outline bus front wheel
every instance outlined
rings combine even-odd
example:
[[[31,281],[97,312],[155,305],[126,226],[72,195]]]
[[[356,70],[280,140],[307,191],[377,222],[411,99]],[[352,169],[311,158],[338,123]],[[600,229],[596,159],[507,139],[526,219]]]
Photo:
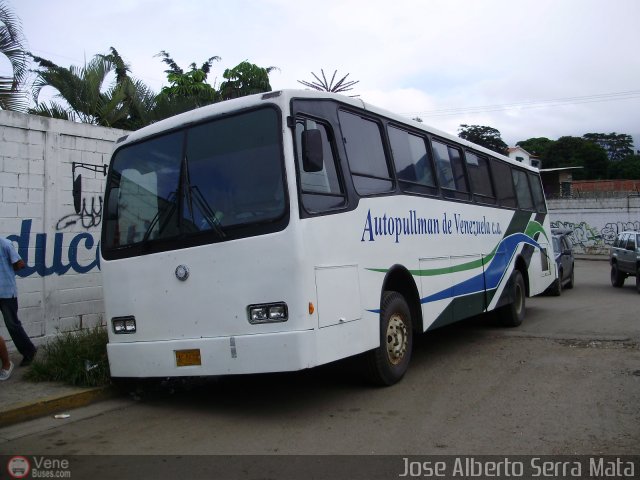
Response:
[[[367,354],[367,365],[370,380],[377,385],[384,386],[390,386],[401,380],[408,368],[412,351],[413,341],[413,333],[410,309],[405,299],[400,293],[393,291],[385,291],[382,298],[380,316],[380,346]]]

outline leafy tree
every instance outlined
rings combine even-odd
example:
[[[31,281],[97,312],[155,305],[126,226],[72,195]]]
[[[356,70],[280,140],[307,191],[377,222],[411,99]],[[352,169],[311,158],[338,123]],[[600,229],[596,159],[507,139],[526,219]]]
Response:
[[[199,67],[195,63],[191,63],[190,68],[187,72],[180,68],[167,52],[163,50],[158,54],[169,67],[165,72],[170,86],[163,87],[158,97],[158,101],[164,104],[163,108],[174,109],[174,114],[214,103],[220,99],[218,91],[206,81],[214,61],[219,61],[221,57],[213,56],[208,59]]]
[[[26,109],[27,102],[25,93],[21,91],[22,84],[26,78],[27,72],[27,55],[24,47],[25,41],[22,32],[19,20],[9,9],[3,2],[0,2],[0,54],[6,57],[11,64],[12,72],[12,76],[0,76],[0,109],[20,111]]]
[[[464,139],[482,146],[498,153],[504,154],[509,146],[502,140],[499,130],[487,126],[471,125],[461,124],[458,130],[459,131],[458,136]]]
[[[609,178],[614,179],[627,179],[631,180],[640,179],[640,155],[631,155],[617,162],[610,164],[609,171]]]
[[[555,142],[545,137],[539,137],[535,138],[530,138],[530,139],[517,142],[516,145],[521,147],[531,154],[539,157],[544,158],[548,150]],[[543,165],[547,165],[543,163]]]
[[[247,61],[243,61],[235,67],[231,69],[226,69],[223,74],[224,81],[220,86],[219,92],[222,100],[226,100],[253,94],[272,91],[272,88],[269,81],[269,74],[278,67],[260,67]]]
[[[341,93],[352,90],[352,88],[356,84],[360,81],[347,81],[349,73],[334,83],[337,74],[337,70],[334,71],[331,81],[328,81],[322,68],[321,70],[322,80],[314,72],[310,72],[316,80],[311,82],[298,80],[298,83],[318,91],[324,91],[332,93]]]
[[[599,145],[605,150],[609,159],[614,162],[620,161],[634,154],[633,143],[633,138],[627,134],[618,134],[614,132],[609,134],[599,133],[588,133],[582,136],[583,138]]]
[[[572,167],[584,167],[580,170],[576,170],[573,176],[576,179],[602,179],[607,178],[608,161],[606,153],[600,146],[583,138],[577,137],[566,136],[560,138],[550,146],[543,160],[545,168]]]

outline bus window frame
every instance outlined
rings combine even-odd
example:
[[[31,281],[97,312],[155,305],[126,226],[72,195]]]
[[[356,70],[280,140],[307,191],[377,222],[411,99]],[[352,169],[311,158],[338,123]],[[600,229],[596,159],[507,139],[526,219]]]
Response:
[[[349,189],[346,184],[345,177],[337,147],[336,134],[329,120],[302,112],[296,112],[293,118],[293,152],[295,168],[296,182],[296,186],[301,214],[301,218],[310,217],[342,212],[349,209]],[[331,155],[335,170],[338,183],[341,191],[341,195],[335,194],[310,191],[305,191],[302,184],[301,169],[302,165],[298,157],[298,142],[296,126],[299,120],[309,120],[317,123],[323,126],[327,135],[327,142],[331,149]],[[306,195],[338,198],[342,198],[343,202],[340,206],[316,210],[310,209],[306,204],[304,198]]]
[[[396,179],[398,189],[401,194],[422,196],[429,197],[441,197],[441,190],[435,168],[431,146],[431,140],[429,136],[426,132],[420,130],[416,131],[409,128],[405,125],[399,124],[392,122],[386,122],[386,137],[393,167],[392,171]],[[402,131],[408,135],[412,135],[419,138],[423,141],[428,163],[434,183],[433,187],[422,183],[401,179],[398,174],[398,168],[392,146],[391,137],[389,133],[391,128]],[[421,190],[407,188],[405,185],[416,187]]]
[[[472,154],[477,158],[486,162],[488,174],[488,182],[493,194],[493,196],[477,193],[475,190],[468,168],[467,169],[468,178],[472,195],[473,195],[473,200],[477,203],[490,206],[499,206],[493,173],[490,158],[487,156],[468,149],[464,149],[465,159],[465,166],[468,166],[468,154]]]
[[[336,116],[340,130],[341,146],[345,156],[346,164],[349,173],[351,184],[356,194],[360,198],[366,198],[395,195],[398,191],[398,182],[395,173],[395,167],[393,164],[390,149],[388,142],[385,123],[381,117],[376,115],[368,115],[363,112],[344,107],[344,105],[338,104]],[[371,122],[377,126],[381,145],[387,169],[388,177],[382,177],[366,173],[358,172],[354,173],[349,157],[344,139],[343,123],[339,115],[343,112],[358,117],[363,120]],[[390,182],[390,189],[371,193],[363,193],[359,190],[354,177],[358,177]]]

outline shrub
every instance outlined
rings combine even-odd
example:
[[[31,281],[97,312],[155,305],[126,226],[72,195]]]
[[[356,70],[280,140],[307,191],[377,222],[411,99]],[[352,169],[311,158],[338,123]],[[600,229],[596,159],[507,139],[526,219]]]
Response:
[[[108,336],[104,326],[97,326],[90,329],[85,329],[75,332],[67,332],[59,335],[49,343],[41,347],[29,370],[25,375],[27,379],[34,381],[54,381],[63,382],[71,385],[87,387],[109,385],[110,377],[106,348],[108,341]]]

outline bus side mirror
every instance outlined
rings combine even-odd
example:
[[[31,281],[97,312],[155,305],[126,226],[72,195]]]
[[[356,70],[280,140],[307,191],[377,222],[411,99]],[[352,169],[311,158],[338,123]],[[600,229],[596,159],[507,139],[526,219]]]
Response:
[[[319,172],[323,170],[323,150],[321,133],[319,129],[310,129],[302,132],[302,146],[303,168],[305,172]]]
[[[106,220],[115,220],[118,218],[119,200],[119,188],[113,188],[110,192],[108,200],[106,207]]]

